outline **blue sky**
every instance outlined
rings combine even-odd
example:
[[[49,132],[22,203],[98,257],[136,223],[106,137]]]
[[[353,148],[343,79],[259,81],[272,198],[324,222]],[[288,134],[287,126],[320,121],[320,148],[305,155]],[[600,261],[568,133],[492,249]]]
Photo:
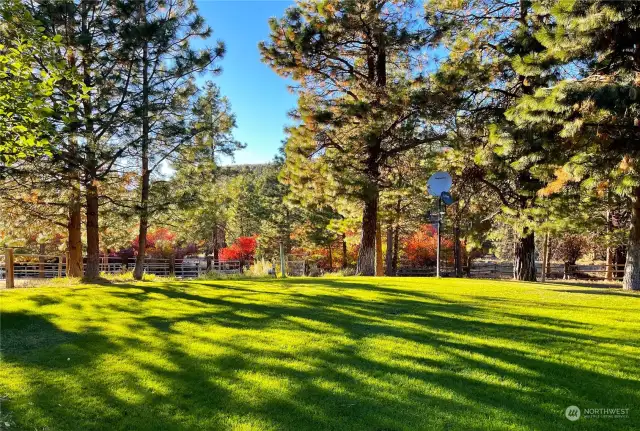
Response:
[[[284,137],[283,127],[291,122],[286,113],[296,106],[296,96],[287,90],[288,81],[282,78],[261,62],[257,46],[260,41],[267,40],[269,32],[268,19],[273,16],[281,16],[292,1],[240,1],[196,0],[201,14],[213,29],[212,42],[219,39],[225,41],[227,52],[221,63],[223,70],[221,75],[213,79],[220,87],[223,94],[229,98],[237,118],[238,127],[235,133],[237,139],[247,144],[247,148],[237,153],[235,159],[238,164],[267,162],[273,159]]]

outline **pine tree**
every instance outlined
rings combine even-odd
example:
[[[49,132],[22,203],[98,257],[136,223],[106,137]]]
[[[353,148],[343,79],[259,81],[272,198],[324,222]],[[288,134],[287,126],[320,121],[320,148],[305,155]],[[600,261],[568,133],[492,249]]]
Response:
[[[476,0],[467,2],[452,0],[432,0],[427,5],[427,16],[439,40],[450,47],[448,56],[436,74],[439,85],[452,93],[451,102],[457,111],[452,144],[455,149],[465,154],[474,156],[465,173],[467,179],[474,180],[493,192],[500,200],[505,217],[518,233],[515,246],[514,265],[514,279],[536,281],[535,256],[535,221],[531,214],[535,209],[538,199],[537,193],[544,185],[544,178],[549,175],[548,164],[557,157],[558,149],[552,146],[553,136],[536,127],[520,127],[504,114],[521,96],[531,94],[551,81],[554,76],[536,76],[537,69],[531,65],[530,59],[542,51],[543,47],[534,36],[544,21],[535,11],[531,1]]]
[[[214,63],[223,56],[225,49],[222,43],[211,49],[194,50],[190,44],[196,39],[209,37],[211,30],[204,22],[193,1],[172,0],[168,1],[150,0],[138,0],[130,4],[132,14],[138,21],[125,30],[129,48],[137,54],[136,71],[137,93],[135,103],[138,119],[135,123],[141,130],[137,147],[140,160],[140,198],[138,210],[140,219],[139,246],[134,276],[137,280],[143,277],[147,233],[152,209],[150,205],[152,173],[181,147],[191,142],[193,136],[188,119],[189,103],[196,90],[193,80],[195,74],[207,71],[215,74],[221,71]]]
[[[56,129],[60,137],[52,149],[50,158],[41,158],[30,164],[22,173],[25,178],[37,177],[43,179],[41,188],[51,187],[59,196],[42,204],[57,209],[63,202],[68,208],[68,248],[70,259],[67,266],[69,276],[82,276],[81,206],[82,190],[86,191],[88,272],[89,277],[97,276],[97,265],[99,249],[98,237],[98,186],[110,173],[116,160],[121,157],[126,147],[113,144],[113,136],[121,118],[127,86],[127,62],[119,55],[121,46],[118,41],[117,28],[124,18],[117,5],[106,2],[43,1],[27,4],[31,12],[40,23],[43,34],[58,41],[57,48],[49,53],[55,53],[57,60],[56,67],[65,69],[67,74],[78,75],[78,79],[66,79],[59,81],[52,96],[61,103],[73,101],[74,94],[83,94],[80,103],[73,108],[57,114],[57,118],[66,124]],[[46,55],[40,57],[38,67],[45,67]],[[70,190],[61,194],[58,190]]]
[[[298,83],[299,105],[297,117],[312,139],[294,140],[294,144],[305,142],[297,150],[303,157],[323,157],[336,181],[346,184],[362,203],[362,234],[359,252],[357,273],[374,276],[381,170],[387,160],[407,150],[441,139],[442,135],[432,124],[423,122],[423,117],[437,118],[438,95],[431,94],[427,80],[415,73],[415,68],[421,60],[420,52],[425,44],[428,30],[417,21],[413,1],[355,0],[326,0],[321,2],[300,0],[280,19],[272,19],[270,42],[259,44],[263,60],[282,76],[293,78]]]
[[[571,182],[580,182],[587,189],[595,190],[604,188],[631,199],[631,227],[628,242],[624,281],[624,289],[640,290],[640,179],[638,161],[640,154],[640,41],[640,2],[571,0],[555,3],[536,1],[538,13],[545,18],[545,25],[536,31],[536,38],[545,48],[538,56],[528,59],[537,77],[544,78],[554,74],[559,75],[560,80],[523,97],[507,114],[518,126],[543,128],[558,137],[553,145],[562,149],[563,157],[556,160],[557,176],[553,182],[558,189]]]

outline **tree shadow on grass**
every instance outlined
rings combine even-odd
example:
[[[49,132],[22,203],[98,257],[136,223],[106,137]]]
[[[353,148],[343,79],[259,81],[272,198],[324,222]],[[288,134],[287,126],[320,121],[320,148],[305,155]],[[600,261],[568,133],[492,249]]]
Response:
[[[37,407],[14,410],[20,423],[66,429],[227,429],[238,426],[296,430],[339,429],[360,430],[441,429],[559,429],[567,424],[560,410],[571,404],[587,407],[630,406],[640,405],[640,384],[622,375],[638,375],[637,358],[614,347],[622,340],[579,332],[587,329],[572,321],[511,313],[484,303],[455,302],[422,292],[415,296],[365,283],[354,283],[348,289],[374,290],[382,294],[373,300],[333,294],[332,289],[305,294],[296,291],[270,299],[270,291],[233,286],[234,295],[224,295],[225,283],[218,283],[219,290],[188,291],[188,287],[166,288],[153,285],[120,285],[108,294],[119,301],[100,305],[122,317],[128,332],[118,335],[93,329],[61,339],[49,345],[42,340],[31,349],[40,360],[36,362],[27,350],[13,350],[10,363],[27,366],[27,379],[37,388],[30,396]],[[44,333],[56,339],[58,328],[45,316],[17,316],[8,316],[8,328],[16,334]],[[604,374],[590,369],[582,362],[591,357],[614,365],[624,372]],[[73,347],[80,366],[69,369],[56,365],[58,356]],[[153,308],[172,300],[181,301],[180,315],[161,315],[163,308]],[[631,427],[631,421],[621,420],[612,425],[597,421],[581,423],[581,429],[603,429],[603,425]],[[43,379],[51,369],[64,371],[64,378]],[[106,360],[115,362],[107,375],[96,369]],[[200,350],[192,351],[186,340],[198,340]],[[123,299],[139,303],[131,308],[118,302]],[[267,294],[262,300],[254,300],[254,292]],[[227,338],[217,332],[231,331]]]
[[[617,291],[592,290],[586,289],[554,289],[554,291],[558,292],[578,294],[601,295],[607,295],[625,297],[629,297],[633,298],[640,299],[640,292],[636,293]]]
[[[3,355],[6,360],[11,360],[13,355],[36,350],[43,348],[51,348],[67,342],[71,342],[78,337],[78,334],[62,330],[52,323],[45,315],[39,314],[33,314],[25,312],[8,312],[4,311],[0,313],[0,324],[2,340],[1,346]]]

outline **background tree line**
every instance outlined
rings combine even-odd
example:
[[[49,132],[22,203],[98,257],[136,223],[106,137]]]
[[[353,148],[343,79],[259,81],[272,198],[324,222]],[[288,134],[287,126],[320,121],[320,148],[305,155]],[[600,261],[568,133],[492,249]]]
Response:
[[[426,166],[447,170],[457,178],[454,194],[459,202],[450,210],[454,223],[454,248],[460,250],[459,238],[468,239],[467,248],[480,243],[482,238],[497,240],[509,235],[513,246],[514,279],[536,280],[536,238],[551,235],[598,234],[599,243],[606,245],[608,263],[626,261],[624,288],[640,290],[640,187],[637,171],[640,132],[638,100],[640,79],[639,8],[638,2],[514,0],[430,0],[424,3],[407,0],[345,0],[299,1],[281,19],[272,19],[270,39],[260,46],[264,61],[278,73],[295,81],[300,105],[292,114],[298,125],[290,129],[285,151],[287,156],[282,178],[298,196],[317,195],[305,201],[337,203],[336,197],[347,198],[361,208],[361,238],[357,271],[364,276],[382,272],[382,225],[393,225],[393,198],[387,208],[379,204],[407,185],[406,180]],[[419,201],[422,194],[418,187],[397,205],[408,199]],[[387,229],[387,242],[393,243],[393,227]],[[620,229],[630,232],[624,242],[620,242]],[[416,167],[398,176],[398,169]]]
[[[138,237],[136,275],[140,278],[150,224],[173,229],[179,241],[199,244],[200,251],[215,258],[239,237],[257,237],[256,254],[269,258],[282,243],[287,251],[317,255],[330,268],[354,266],[358,275],[395,274],[402,260],[429,263],[427,213],[436,203],[426,195],[426,179],[437,169],[452,173],[455,204],[447,208],[448,238],[456,274],[476,256],[490,252],[513,261],[514,279],[536,280],[535,260],[545,253],[570,264],[588,252],[611,263],[624,263],[624,288],[640,290],[640,184],[638,180],[640,61],[640,7],[637,2],[517,0],[349,0],[297,1],[282,17],[270,20],[270,37],[259,46],[263,61],[292,82],[299,99],[280,155],[272,165],[221,169],[218,158],[244,146],[233,138],[235,120],[230,105],[214,84],[198,85],[195,76],[219,73],[224,44],[200,50],[191,49],[191,41],[211,34],[192,2],[139,0],[130,2],[47,1],[37,4],[3,1],[2,58],[2,93],[14,95],[1,105],[7,130],[0,143],[1,198],[8,232],[21,217],[52,237],[66,231],[71,275],[81,274],[83,247],[87,253],[86,277],[95,277],[102,244],[123,246]]]

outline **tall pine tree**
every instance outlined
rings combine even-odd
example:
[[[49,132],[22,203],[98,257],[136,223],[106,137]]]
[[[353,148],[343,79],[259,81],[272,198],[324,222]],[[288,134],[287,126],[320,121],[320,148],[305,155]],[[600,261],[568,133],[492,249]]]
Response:
[[[640,42],[640,3],[631,1],[566,0],[559,2],[536,1],[537,12],[546,22],[535,34],[536,38],[545,48],[538,56],[526,58],[537,78],[547,79],[554,74],[559,75],[561,80],[522,97],[516,107],[512,108],[506,115],[519,126],[543,128],[557,136],[555,146],[562,149],[563,157],[556,160],[558,174],[555,180],[557,189],[569,182],[579,182],[589,189],[605,188],[631,198],[631,227],[629,235],[624,280],[624,289],[640,290],[640,166],[638,160],[640,156]]]
[[[437,117],[437,97],[430,93],[428,83],[416,72],[429,30],[417,20],[413,1],[368,0],[364,1],[342,0],[309,1],[301,0],[287,10],[283,18],[270,20],[271,32],[270,41],[259,45],[263,60],[282,76],[293,78],[297,82],[300,97],[298,113],[301,123],[312,135],[312,144],[297,149],[307,157],[323,157],[337,181],[349,184],[362,203],[362,234],[358,258],[357,273],[374,276],[376,268],[376,236],[382,167],[388,159],[408,150],[443,138],[438,129],[423,121],[423,116]]]

